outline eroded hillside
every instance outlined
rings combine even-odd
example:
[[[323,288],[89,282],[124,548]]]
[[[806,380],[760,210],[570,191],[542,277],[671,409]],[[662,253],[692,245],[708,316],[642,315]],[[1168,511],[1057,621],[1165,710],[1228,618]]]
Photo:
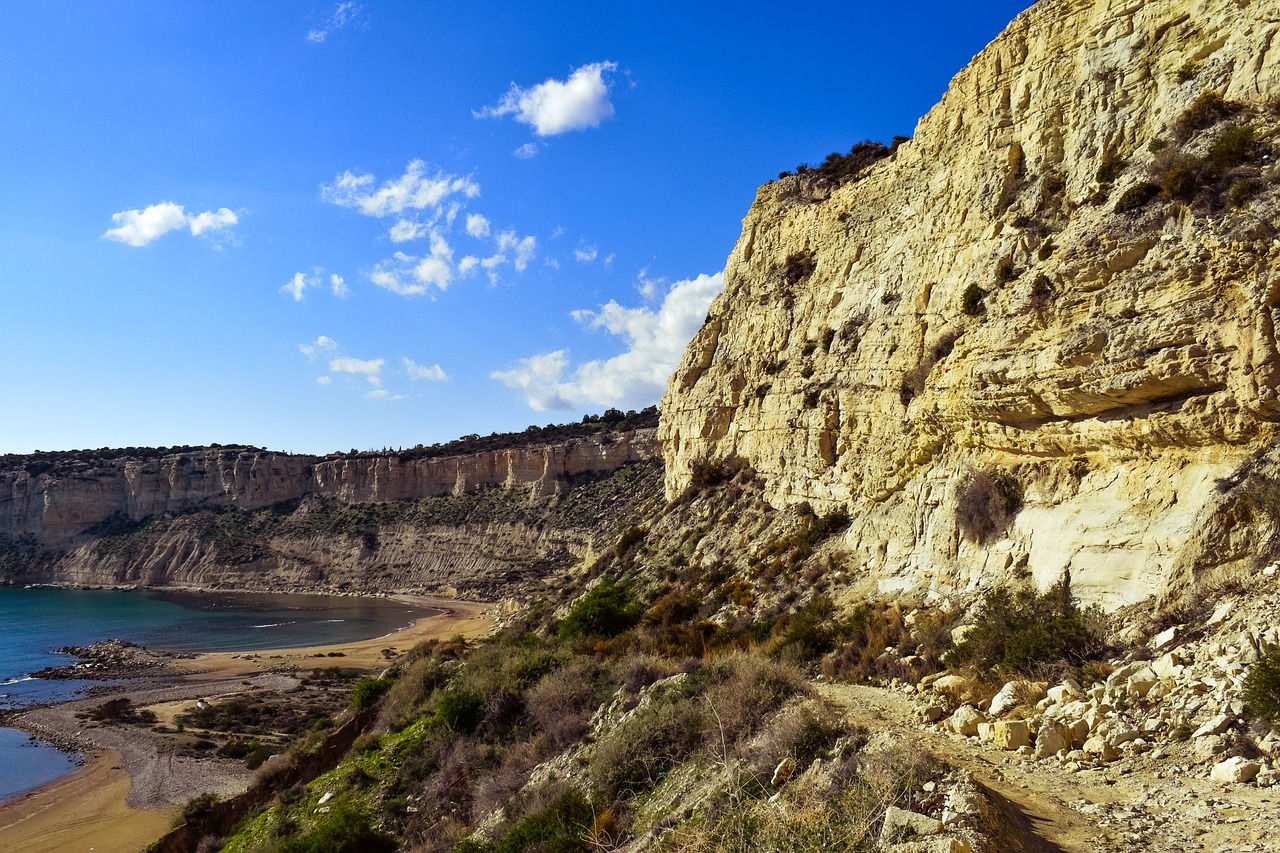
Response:
[[[396,452],[338,454],[322,459],[239,447],[80,452],[11,458],[0,474],[0,578],[7,582],[119,586],[129,585],[374,593],[425,592],[494,600],[534,589],[544,579],[576,565],[614,537],[650,502],[659,499],[661,471],[654,442],[653,411],[608,423],[552,428],[512,436],[472,437],[449,446]]]
[[[1276,528],[1273,513],[1232,496],[1242,465],[1271,446],[1277,425],[1277,211],[1280,56],[1273,48],[1280,12],[1276,4],[1202,0],[1045,0],[1022,15],[961,73],[909,141],[851,178],[848,169],[805,170],[762,186],[728,262],[725,286],[667,390],[661,428],[670,497],[687,487],[700,460],[744,459],[763,477],[768,500],[779,506],[807,501],[820,511],[845,506],[854,520],[844,541],[871,590],[928,589],[945,596],[1027,571],[1045,588],[1069,571],[1076,592],[1109,607],[1189,589],[1195,578],[1252,566]]]

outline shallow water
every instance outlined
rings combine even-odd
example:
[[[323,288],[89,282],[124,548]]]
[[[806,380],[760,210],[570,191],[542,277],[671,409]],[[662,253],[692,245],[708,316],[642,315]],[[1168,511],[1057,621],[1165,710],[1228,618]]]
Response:
[[[80,646],[107,639],[124,639],[153,649],[176,651],[245,651],[337,643],[382,636],[439,611],[387,600],[319,596],[114,590],[26,589],[0,586],[0,708],[12,708],[72,698],[78,691],[101,682],[31,679],[28,674],[46,667],[67,665],[73,659],[52,650],[65,646]],[[29,789],[71,771],[75,759],[44,744],[33,744],[25,733],[0,728],[0,800]]]

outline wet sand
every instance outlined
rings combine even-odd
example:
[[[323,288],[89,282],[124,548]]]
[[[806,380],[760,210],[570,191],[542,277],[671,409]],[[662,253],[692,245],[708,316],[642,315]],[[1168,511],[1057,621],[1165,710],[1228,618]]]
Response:
[[[129,727],[108,727],[82,732],[83,723],[74,717],[76,709],[104,701],[104,695],[35,710],[25,715],[25,729],[69,738],[90,739],[84,768],[0,804],[0,850],[45,853],[97,851],[119,853],[143,849],[169,829],[185,801],[207,789],[226,797],[246,788],[252,776],[240,762],[183,759],[164,753],[148,730]],[[122,689],[139,705],[154,707],[163,719],[191,706],[197,698],[244,691],[246,682],[268,685],[284,669],[305,672],[318,665],[350,667],[375,673],[390,664],[384,648],[401,654],[430,639],[486,637],[495,627],[486,604],[397,595],[398,601],[445,610],[383,637],[324,646],[239,653],[227,652],[206,653],[173,662],[183,673],[147,681],[146,687]]]

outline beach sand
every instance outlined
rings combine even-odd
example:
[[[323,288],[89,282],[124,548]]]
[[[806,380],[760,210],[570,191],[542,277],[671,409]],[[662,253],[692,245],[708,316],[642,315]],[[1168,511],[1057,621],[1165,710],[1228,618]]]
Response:
[[[208,787],[225,796],[246,787],[251,776],[240,767],[223,773],[216,784],[209,784],[213,763],[179,761],[158,751],[148,731],[125,727],[110,727],[92,732],[99,748],[88,753],[86,765],[74,773],[0,804],[0,850],[28,853],[108,853],[127,853],[145,848],[168,830],[186,800]],[[208,653],[174,661],[181,672],[134,694],[139,704],[155,700],[152,706],[164,716],[174,715],[203,696],[233,690],[245,680],[293,666],[304,672],[320,663],[377,672],[390,664],[384,648],[403,654],[426,640],[486,637],[494,628],[488,605],[412,596],[396,596],[407,603],[444,610],[444,614],[422,618],[410,626],[383,637],[325,646],[237,653],[227,652]],[[82,723],[73,716],[77,701],[43,709],[29,715],[36,727],[72,738],[81,732]]]

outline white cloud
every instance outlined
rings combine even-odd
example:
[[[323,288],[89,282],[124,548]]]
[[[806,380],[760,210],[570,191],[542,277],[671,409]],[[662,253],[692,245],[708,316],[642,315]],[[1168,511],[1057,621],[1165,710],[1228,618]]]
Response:
[[[520,359],[511,370],[492,372],[491,378],[501,382],[508,387],[519,390],[524,394],[527,404],[536,411],[570,408],[573,404],[560,395],[561,377],[568,365],[568,352],[564,349]]]
[[[116,225],[101,236],[136,247],[145,246],[170,231],[188,228],[193,236],[202,236],[226,230],[237,224],[238,220],[237,214],[227,208],[190,215],[185,212],[184,207],[173,202],[162,202],[145,208],[122,211],[112,214],[112,220]]]
[[[324,335],[320,335],[316,340],[309,344],[300,344],[298,347],[299,351],[310,360],[314,360],[320,357],[327,357],[332,354],[337,352],[339,347],[336,341]]]
[[[598,256],[598,249],[594,246],[581,246],[574,250],[575,259],[580,263],[590,263],[596,260]]]
[[[490,222],[486,217],[481,214],[471,214],[466,217],[466,232],[477,240],[488,236],[490,232]]]
[[[390,394],[387,390],[379,388],[369,392],[364,396],[368,399],[387,401],[395,401],[407,399],[406,395],[396,394]]]
[[[534,257],[536,253],[536,239],[530,235],[522,238],[516,247],[514,266],[517,272],[523,272]]]
[[[366,360],[348,357],[340,357],[330,360],[329,367],[331,372],[338,373],[361,374],[375,378],[380,372],[386,361],[381,358]]]
[[[443,291],[447,289],[454,277],[454,268],[452,262],[453,252],[446,239],[440,233],[432,233],[429,252],[426,257],[412,256],[402,252],[396,252],[393,258],[379,262],[370,274],[370,280],[376,285],[402,296],[420,296],[426,294],[431,286]]]
[[[430,366],[420,365],[405,356],[402,361],[410,380],[448,381],[449,377],[438,363]]]
[[[513,150],[513,155],[519,159],[527,160],[536,156],[540,150],[540,146],[534,142],[529,142],[520,146]]]
[[[187,224],[193,236],[199,236],[208,231],[215,231],[227,229],[237,224],[238,219],[235,213],[229,209],[224,207],[215,212],[204,212],[188,218]]]
[[[289,294],[295,301],[301,301],[304,292],[308,284],[306,273],[301,272],[297,272],[290,281],[281,287],[280,292]]]
[[[338,2],[332,12],[326,16],[321,26],[308,31],[307,40],[313,43],[320,44],[324,43],[330,34],[346,27],[354,22],[363,10],[363,6],[359,5],[354,2]]]
[[[522,88],[513,83],[510,89],[497,104],[472,113],[478,118],[497,117],[513,114],[517,121],[532,126],[537,136],[549,136],[598,126],[600,121],[613,115],[614,108],[610,100],[610,85],[606,78],[607,74],[616,70],[616,63],[606,61],[583,66],[574,70],[566,81],[550,79],[529,88]]]
[[[446,259],[438,257],[428,257],[421,260],[413,270],[414,278],[426,285],[432,285],[441,290],[446,290],[452,280],[453,272],[451,267]]]
[[[468,255],[461,260],[458,265],[458,271],[460,275],[465,276],[472,272],[479,266],[481,262],[479,258],[475,256]]]
[[[385,217],[413,210],[432,210],[441,215],[441,205],[449,196],[456,195],[473,198],[479,195],[481,187],[469,178],[451,175],[437,168],[432,176],[427,176],[427,164],[421,160],[413,160],[408,165],[404,174],[399,178],[385,182],[375,189],[376,179],[371,175],[347,171],[335,177],[333,183],[321,186],[321,195],[324,200],[339,206],[354,208],[368,216]]]
[[[393,243],[401,243],[419,239],[427,233],[426,226],[415,221],[399,219],[389,232],[389,236]]]
[[[519,360],[510,370],[493,372],[490,377],[523,393],[529,406],[538,411],[556,408],[580,408],[590,405],[641,408],[658,400],[687,345],[704,321],[709,304],[723,288],[723,273],[678,282],[670,288],[658,310],[645,307],[627,308],[612,300],[597,311],[583,310],[572,312],[574,319],[591,329],[601,329],[622,339],[628,349],[608,360],[593,360],[578,366],[567,379],[565,373],[569,366],[568,351],[563,349]]]
[[[331,385],[332,381],[331,377],[326,375],[317,377],[316,381],[319,385],[323,386],[327,386]]]
[[[312,289],[325,287],[324,270],[320,267],[315,267],[311,274],[298,272],[284,285],[280,288],[280,292],[288,295],[297,302],[302,300],[306,291]],[[332,273],[328,278],[328,286],[335,297],[344,298],[349,296],[351,292],[342,276]]]
[[[637,289],[642,296],[648,301],[654,299],[666,282],[664,278],[650,278],[648,274],[648,268],[644,267],[637,274]]]

